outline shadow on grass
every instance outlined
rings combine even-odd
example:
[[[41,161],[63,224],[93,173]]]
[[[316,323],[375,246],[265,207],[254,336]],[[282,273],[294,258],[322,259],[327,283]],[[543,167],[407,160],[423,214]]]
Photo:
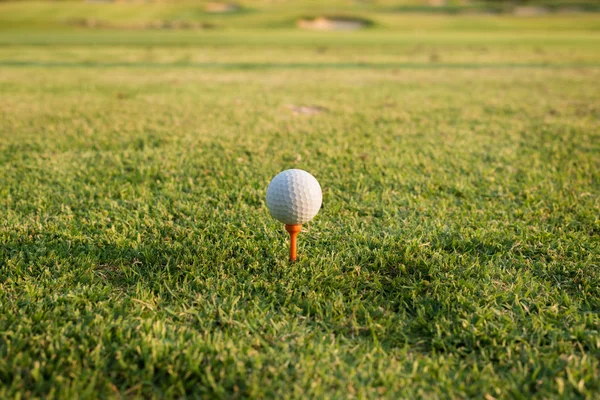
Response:
[[[14,236],[7,242],[0,245],[0,257],[11,262],[14,268],[5,270],[5,275],[17,275],[21,274],[36,278],[49,273],[53,276],[57,276],[66,272],[76,271],[80,274],[93,273],[95,277],[119,289],[125,289],[143,283],[151,287],[153,286],[153,273],[168,268],[171,263],[181,255],[177,248],[163,243],[160,248],[142,243],[135,247],[106,242],[104,239],[96,240],[92,237],[79,237],[66,234],[40,233],[27,237],[23,236],[19,237]]]
[[[256,246],[252,252],[247,245],[233,242],[219,244],[217,237],[208,236],[197,242],[192,238],[183,238],[179,241],[162,241],[158,238],[128,246],[66,234],[38,233],[31,236],[12,236],[0,246],[0,258],[7,261],[0,270],[3,279],[25,277],[42,280],[48,285],[62,276],[70,276],[66,283],[72,282],[106,285],[131,297],[139,288],[159,296],[166,306],[177,307],[181,300],[193,303],[195,296],[240,297],[237,307],[243,308],[257,302],[288,318],[301,317],[317,329],[360,340],[375,341],[386,350],[408,346],[421,353],[450,352],[466,356],[475,352],[487,351],[502,352],[498,340],[504,333],[497,330],[519,321],[510,321],[512,313],[489,314],[488,309],[510,310],[516,307],[513,293],[501,293],[501,288],[490,287],[490,263],[498,263],[498,268],[516,268],[509,262],[513,254],[514,243],[510,238],[502,242],[488,241],[446,233],[438,235],[426,246],[362,236],[355,238],[346,254],[331,266],[306,260],[291,265],[281,261],[264,246]],[[581,284],[581,273],[560,275],[560,280],[573,289]],[[214,315],[213,330],[224,331],[237,327],[221,322],[218,313]],[[475,327],[481,318],[487,318],[485,329]],[[547,279],[548,274],[534,271],[533,277]],[[582,293],[568,292],[571,296],[582,298]],[[341,294],[343,299],[339,305],[334,299]]]

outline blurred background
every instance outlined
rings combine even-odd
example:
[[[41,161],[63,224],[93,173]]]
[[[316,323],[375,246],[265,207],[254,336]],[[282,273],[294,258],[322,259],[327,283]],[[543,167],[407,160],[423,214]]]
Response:
[[[174,62],[178,63],[241,62],[289,63],[302,61],[313,63],[340,61],[377,63],[394,62],[444,63],[510,61],[518,53],[522,62],[559,62],[567,60],[560,54],[565,51],[578,51],[567,43],[575,34],[598,31],[600,24],[600,2],[595,0],[539,0],[517,1],[455,0],[338,0],[325,1],[305,0],[250,0],[237,2],[85,0],[81,1],[0,1],[0,59],[5,65],[27,61],[50,62]],[[564,40],[549,54],[543,50],[544,38],[561,33]],[[580,50],[574,61],[585,62],[591,55]],[[485,44],[500,46],[497,53],[480,46]],[[130,45],[127,51],[112,45]],[[287,51],[288,46],[294,46],[295,52]]]

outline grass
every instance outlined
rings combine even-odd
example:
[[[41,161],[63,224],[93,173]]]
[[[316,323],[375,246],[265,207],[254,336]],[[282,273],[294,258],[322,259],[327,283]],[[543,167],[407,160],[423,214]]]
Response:
[[[0,4],[0,18],[14,22],[0,25],[0,382],[0,398],[193,397],[222,398],[595,398],[600,390],[600,119],[600,40],[597,19],[584,15],[531,17],[525,23],[512,17],[486,16],[467,29],[470,16],[410,16],[379,15],[375,28],[351,33],[300,32],[277,24],[297,11],[256,11],[234,17],[260,21],[271,28],[236,25],[211,32],[94,30],[55,25],[72,5]],[[303,168],[316,176],[324,190],[324,207],[299,237],[299,263],[288,264],[286,232],[267,212],[264,199],[269,179],[285,168]],[[320,115],[293,115],[289,104],[322,106]]]

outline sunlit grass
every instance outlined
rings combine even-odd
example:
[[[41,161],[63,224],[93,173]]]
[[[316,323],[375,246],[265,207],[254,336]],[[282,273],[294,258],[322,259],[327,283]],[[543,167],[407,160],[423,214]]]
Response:
[[[528,32],[508,29],[502,32],[413,32],[405,37],[383,27],[348,34],[299,32],[292,29],[214,32],[128,32],[81,29],[77,35],[32,26],[0,33],[0,387],[0,397],[86,397],[421,398],[594,397],[600,390],[600,247],[600,99],[598,35],[581,27],[577,17],[571,23],[571,31]],[[268,215],[263,198],[270,178],[285,168],[305,168],[319,180],[324,192],[324,207],[299,237],[299,263],[287,263],[286,231]],[[312,115],[293,115],[292,105],[318,106],[322,112]]]

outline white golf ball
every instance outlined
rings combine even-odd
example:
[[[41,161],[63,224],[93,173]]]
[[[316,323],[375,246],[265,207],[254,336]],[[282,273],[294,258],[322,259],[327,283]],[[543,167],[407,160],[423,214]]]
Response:
[[[282,172],[275,176],[270,183],[267,192],[266,198],[267,206],[272,216],[279,221],[285,224],[292,225],[301,224],[310,221],[318,212],[322,203],[322,193],[321,188],[318,182],[312,175],[305,171],[297,169],[290,169]]]

